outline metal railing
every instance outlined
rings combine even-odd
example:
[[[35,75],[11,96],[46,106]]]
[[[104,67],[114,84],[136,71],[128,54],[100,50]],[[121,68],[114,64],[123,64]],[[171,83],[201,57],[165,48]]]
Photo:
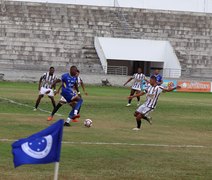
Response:
[[[166,78],[179,78],[181,75],[181,69],[177,69],[167,68],[162,70],[163,72],[163,77]]]
[[[128,67],[126,66],[108,66],[107,69],[107,74],[114,75],[128,75]]]
[[[123,14],[121,6],[119,4],[118,0],[114,0],[114,7],[116,7],[117,11],[116,10],[117,16],[121,24],[122,28],[127,35],[128,32],[131,36],[130,25],[127,20],[124,14]]]

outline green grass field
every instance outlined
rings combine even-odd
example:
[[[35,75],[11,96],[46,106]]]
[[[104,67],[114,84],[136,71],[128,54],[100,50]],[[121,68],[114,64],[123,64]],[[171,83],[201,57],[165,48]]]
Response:
[[[79,123],[72,124],[72,127],[64,127],[64,134],[63,141],[74,143],[64,143],[62,147],[60,167],[59,175],[59,179],[70,180],[74,179],[81,180],[124,179],[128,180],[175,179],[189,179],[194,180],[201,179],[212,179],[212,94],[202,93],[165,93],[161,95],[157,108],[152,114],[153,120],[153,126],[143,121],[143,131],[136,132],[131,130],[135,125],[135,120],[133,114],[136,108],[136,102],[134,99],[132,107],[125,107],[129,90],[125,88],[105,87],[100,87],[90,86],[86,88],[90,96],[84,97],[84,104],[81,111],[81,118]],[[41,111],[33,112],[31,107],[27,107],[14,104],[1,98],[8,98],[14,101],[28,105],[33,106],[38,94],[37,89],[37,84],[4,82],[0,82],[0,175],[0,180],[42,180],[53,179],[54,164],[40,165],[25,165],[14,169],[12,160],[11,147],[11,142],[1,140],[4,139],[13,140],[26,137],[45,128],[51,124],[45,120],[49,114]],[[46,96],[40,104],[40,108],[50,111],[52,110],[51,102]],[[65,119],[69,112],[70,107],[67,104],[58,111]],[[86,117],[93,120],[93,128],[87,128],[83,126],[83,121]],[[194,145],[191,147],[177,147],[177,145]],[[55,120],[62,118],[55,115]],[[81,142],[90,142],[90,144],[84,144]],[[97,142],[104,143],[109,144],[97,144]],[[58,100],[59,96],[55,98]]]

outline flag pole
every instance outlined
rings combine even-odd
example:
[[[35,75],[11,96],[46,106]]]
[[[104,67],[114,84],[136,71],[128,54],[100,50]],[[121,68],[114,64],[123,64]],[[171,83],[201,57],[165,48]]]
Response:
[[[58,176],[59,166],[59,162],[55,162],[54,176],[54,180],[58,180]]]

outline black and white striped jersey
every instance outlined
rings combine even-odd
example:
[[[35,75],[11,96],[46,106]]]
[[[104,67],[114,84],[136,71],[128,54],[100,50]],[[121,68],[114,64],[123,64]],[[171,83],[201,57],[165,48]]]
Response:
[[[146,107],[148,107],[154,109],[156,107],[158,99],[161,93],[162,92],[163,92],[164,87],[160,86],[156,85],[158,86],[152,86],[149,84],[145,90],[146,94],[146,99],[145,103]]]
[[[41,78],[42,80],[42,87],[46,88],[47,89],[51,88],[51,87],[53,83],[57,78],[57,76],[53,74],[54,75],[49,75],[49,72],[46,73],[45,72]]]
[[[141,73],[139,74],[140,73],[135,73],[132,78],[134,79],[134,84],[132,85],[132,89],[139,90],[141,89],[142,81],[146,79],[146,76],[145,75]]]
[[[82,80],[78,75],[77,81],[78,87],[80,87],[82,82]]]

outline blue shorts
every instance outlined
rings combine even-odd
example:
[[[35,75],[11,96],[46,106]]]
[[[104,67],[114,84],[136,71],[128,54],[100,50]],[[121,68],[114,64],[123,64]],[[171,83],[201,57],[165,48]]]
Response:
[[[76,94],[77,93],[73,92],[62,90],[61,95],[62,96],[65,98],[68,103],[70,103],[75,96],[76,98]]]

